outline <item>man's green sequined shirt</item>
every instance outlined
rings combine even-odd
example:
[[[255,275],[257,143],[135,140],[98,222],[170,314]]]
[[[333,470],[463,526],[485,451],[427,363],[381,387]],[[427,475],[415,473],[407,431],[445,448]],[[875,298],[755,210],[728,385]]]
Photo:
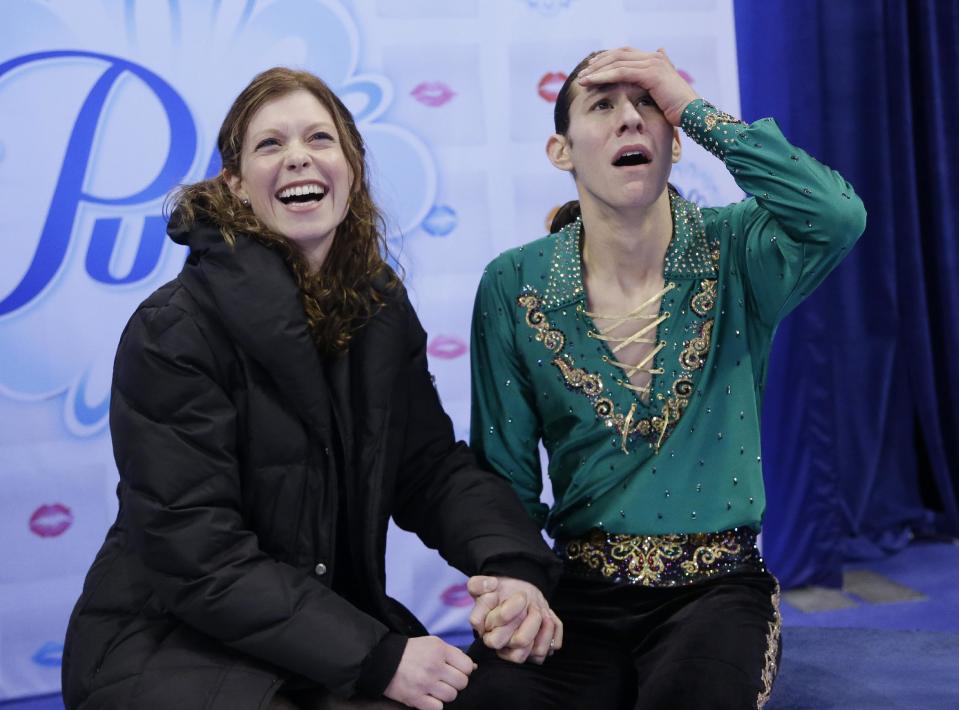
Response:
[[[607,361],[612,357],[607,344],[586,334],[598,330],[587,314],[578,224],[498,256],[486,269],[477,293],[472,330],[472,445],[482,462],[511,481],[531,515],[556,539],[579,537],[594,529],[639,535],[717,531],[760,524],[764,508],[760,444],[760,407],[771,340],[777,325],[841,260],[864,229],[865,210],[844,178],[787,142],[771,118],[746,125],[698,98],[684,110],[681,127],[691,138],[724,161],[739,186],[751,197],[727,207],[702,209],[672,193],[673,233],[664,264],[664,282],[676,286],[662,297],[657,340],[666,344],[656,355],[648,403],[620,384],[624,374]],[[542,486],[538,441],[546,448],[555,503],[551,511],[539,500]]]

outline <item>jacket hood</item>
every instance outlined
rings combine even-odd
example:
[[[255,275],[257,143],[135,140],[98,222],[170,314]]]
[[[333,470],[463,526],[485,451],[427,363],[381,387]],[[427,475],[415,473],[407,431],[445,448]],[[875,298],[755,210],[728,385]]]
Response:
[[[219,227],[212,221],[202,220],[189,223],[185,220],[181,208],[176,208],[170,216],[167,226],[167,234],[175,243],[191,247],[191,251],[202,251],[214,244],[225,242]]]

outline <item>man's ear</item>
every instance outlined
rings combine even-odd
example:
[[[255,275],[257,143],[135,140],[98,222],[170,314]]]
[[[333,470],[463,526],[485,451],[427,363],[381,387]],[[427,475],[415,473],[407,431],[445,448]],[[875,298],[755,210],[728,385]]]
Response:
[[[560,134],[554,134],[549,137],[546,146],[546,153],[550,161],[554,166],[563,171],[572,172],[573,168],[569,153],[569,138]]]
[[[235,175],[224,169],[223,171],[223,175],[231,192],[242,202],[248,202],[249,198],[243,186],[243,182],[240,176]]]
[[[682,151],[679,128],[674,126],[673,132],[672,151],[672,163],[678,163],[681,157]]]

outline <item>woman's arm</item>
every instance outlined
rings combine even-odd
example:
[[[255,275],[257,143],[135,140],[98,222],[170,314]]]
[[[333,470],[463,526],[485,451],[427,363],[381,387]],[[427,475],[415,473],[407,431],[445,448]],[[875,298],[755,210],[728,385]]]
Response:
[[[504,478],[478,468],[464,445],[453,443],[451,422],[442,410],[426,366],[426,337],[412,309],[408,305],[414,346],[409,373],[411,385],[407,448],[394,517],[400,525],[416,531],[427,544],[438,549],[449,562],[466,573],[488,575],[471,579],[470,584],[493,585],[482,594],[473,594],[477,601],[470,622],[483,636],[484,640],[506,660],[543,662],[550,649],[562,647],[562,624],[545,601],[559,577],[560,565],[555,555],[548,549],[535,525]],[[504,448],[503,455],[512,453],[529,462],[529,473],[535,473],[536,501],[541,487],[536,433],[524,441],[519,437],[512,452]],[[500,416],[492,434],[510,431],[509,423]],[[474,317],[474,374],[476,369],[477,322]],[[476,397],[474,391],[474,432],[476,424]],[[515,383],[507,382],[504,386],[508,389]]]
[[[418,534],[428,546],[436,548],[448,562],[468,575],[491,570],[527,581],[547,592],[551,591],[558,574],[556,558],[544,543],[537,528],[523,509],[516,495],[505,480],[478,466],[468,448],[454,439],[452,424],[443,410],[427,368],[426,336],[411,305],[405,301],[409,321],[410,347],[406,374],[408,385],[408,409],[406,413],[406,433],[393,514],[397,524]]]

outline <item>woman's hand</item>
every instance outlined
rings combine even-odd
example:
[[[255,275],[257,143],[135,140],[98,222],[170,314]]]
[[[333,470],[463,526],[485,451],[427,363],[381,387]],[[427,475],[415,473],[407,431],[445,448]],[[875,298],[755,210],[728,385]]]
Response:
[[[645,52],[634,48],[624,47],[602,52],[595,56],[578,76],[578,82],[585,87],[601,84],[613,84],[620,83],[635,84],[647,90],[668,121],[678,127],[684,108],[699,96],[679,73],[661,48],[654,52]]]
[[[507,577],[475,576],[469,579],[467,588],[474,600],[474,607],[470,615],[470,624],[482,637],[487,646],[496,650],[499,657],[512,662],[522,663],[528,660],[541,665],[548,655],[561,648],[563,640],[563,624],[551,609],[539,589],[527,582]]]
[[[444,703],[451,703],[467,685],[469,674],[476,668],[471,658],[462,651],[434,636],[409,638],[394,676],[384,692],[384,696],[419,710],[442,710]]]

